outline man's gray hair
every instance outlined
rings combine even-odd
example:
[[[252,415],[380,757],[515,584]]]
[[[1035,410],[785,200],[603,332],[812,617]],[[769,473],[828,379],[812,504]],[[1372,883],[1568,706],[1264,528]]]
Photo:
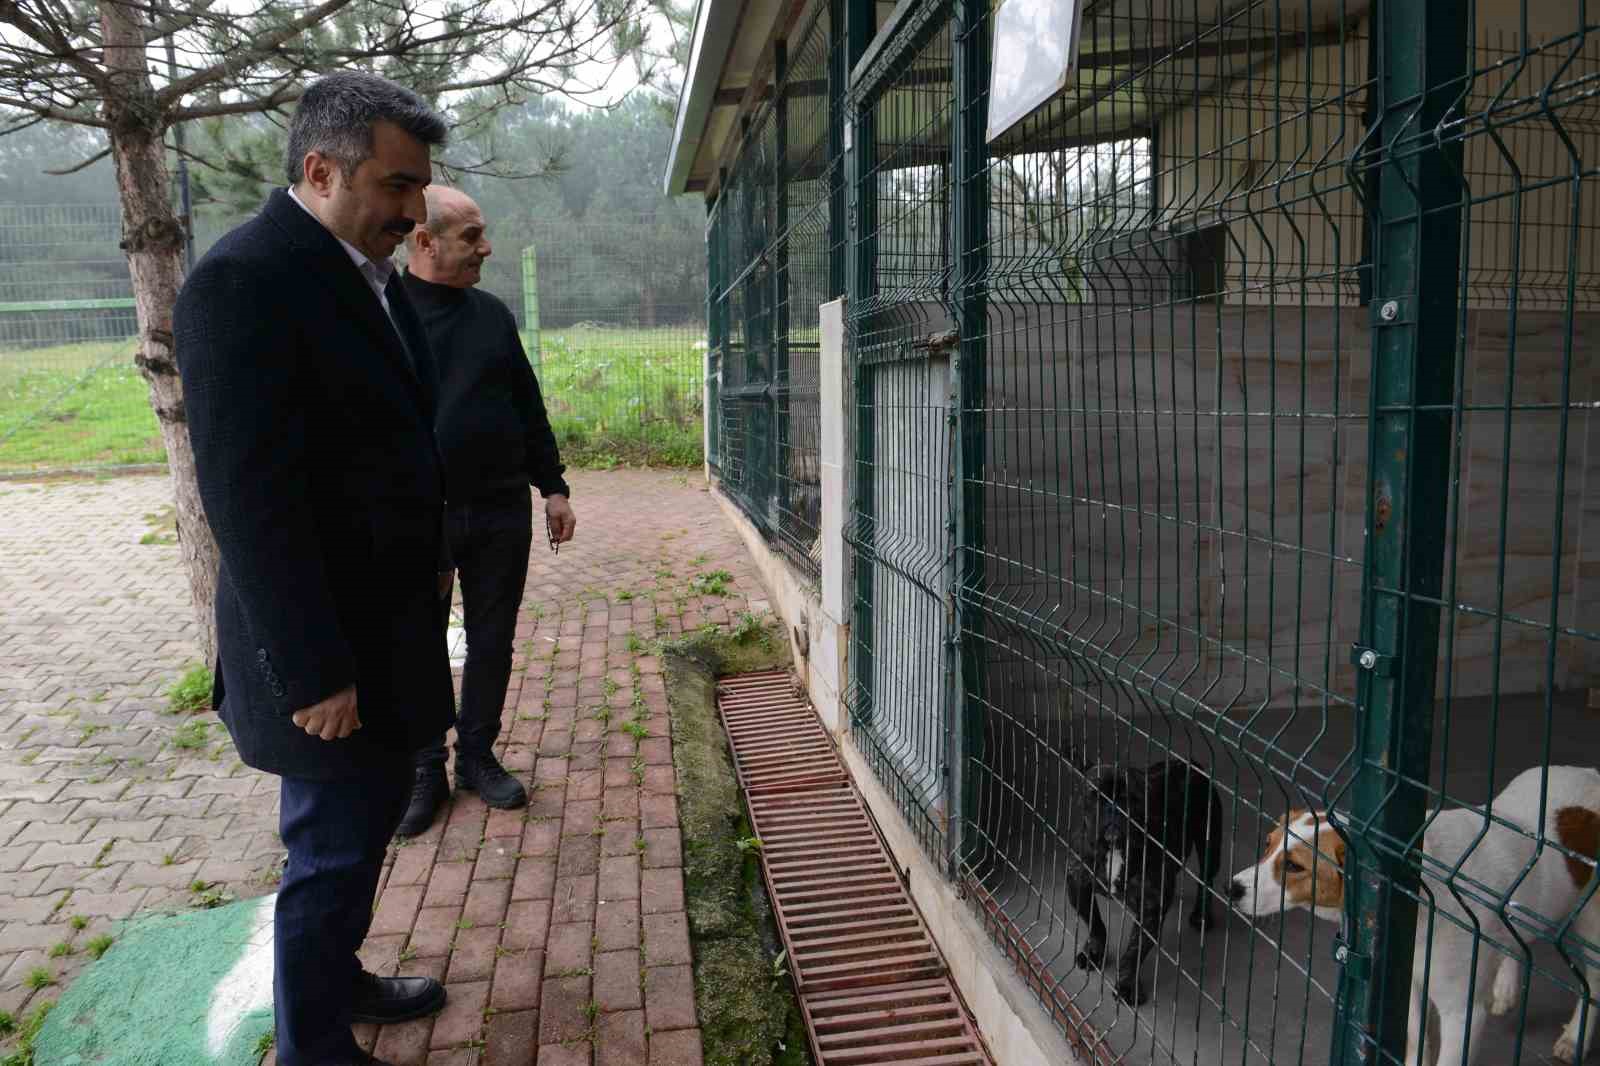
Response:
[[[441,146],[447,138],[447,125],[441,116],[415,92],[374,74],[358,71],[345,71],[320,77],[306,89],[299,102],[289,128],[286,172],[292,186],[303,178],[303,160],[313,150],[336,161],[346,179],[373,154],[373,126],[380,121],[388,121],[429,147]]]

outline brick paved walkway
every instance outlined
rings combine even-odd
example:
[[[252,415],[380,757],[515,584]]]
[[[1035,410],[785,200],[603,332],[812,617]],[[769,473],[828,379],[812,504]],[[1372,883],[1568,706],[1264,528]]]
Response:
[[[537,541],[517,637],[517,656],[501,742],[505,761],[534,788],[524,811],[491,812],[474,796],[460,797],[434,830],[393,850],[365,955],[374,970],[434,974],[448,983],[452,1002],[437,1018],[362,1034],[378,1055],[404,1065],[699,1063],[666,698],[650,641],[766,606],[748,556],[695,475],[621,470],[573,478],[580,539],[554,556]],[[218,727],[196,747],[174,743],[184,720],[165,713],[165,689],[195,654],[187,597],[173,547],[138,543],[168,496],[165,478],[133,477],[96,482],[0,485],[0,725],[0,1009],[18,1013],[54,996],[81,964],[87,941],[130,913],[194,905],[196,881],[241,897],[272,890],[278,863],[275,781],[240,766]],[[58,984],[34,991],[26,979],[42,966]]]

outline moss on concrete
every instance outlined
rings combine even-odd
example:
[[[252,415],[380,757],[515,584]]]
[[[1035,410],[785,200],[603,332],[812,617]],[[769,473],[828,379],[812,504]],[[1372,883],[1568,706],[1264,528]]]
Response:
[[[751,836],[726,740],[716,715],[714,689],[717,676],[788,667],[790,651],[780,628],[744,626],[737,637],[724,630],[704,630],[662,647],[662,668],[671,711],[683,847],[686,904],[695,957],[696,998],[699,1006],[706,1066],[801,1066],[812,1062],[785,961],[779,962],[781,944],[753,850],[738,844]]]

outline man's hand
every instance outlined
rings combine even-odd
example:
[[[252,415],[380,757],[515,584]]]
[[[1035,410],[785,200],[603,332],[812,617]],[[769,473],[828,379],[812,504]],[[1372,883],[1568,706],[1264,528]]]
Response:
[[[546,498],[545,505],[547,523],[552,535],[557,543],[565,543],[573,539],[576,526],[576,517],[566,496],[557,494]]]
[[[443,600],[449,599],[452,593],[454,570],[438,571],[437,577],[439,598]]]
[[[357,706],[356,689],[353,684],[318,703],[293,713],[292,721],[311,735],[319,737],[323,740],[344,739],[361,727]]]

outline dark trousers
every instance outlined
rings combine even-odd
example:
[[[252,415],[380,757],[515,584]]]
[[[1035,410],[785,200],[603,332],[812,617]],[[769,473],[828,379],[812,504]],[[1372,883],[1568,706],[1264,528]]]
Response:
[[[351,1003],[360,964],[355,953],[367,935],[385,850],[406,808],[411,789],[412,769],[401,755],[391,764],[374,768],[355,778],[332,781],[282,777],[280,787],[280,833],[289,855],[276,902],[274,994],[277,1062],[282,1066],[312,1066],[355,1059],[358,1050],[350,1030]]]
[[[463,674],[456,743],[458,754],[488,754],[498,737],[512,662],[515,628],[525,586],[532,535],[532,505],[530,493],[525,489],[505,497],[454,504],[449,507],[449,536],[464,606],[467,653]],[[417,768],[442,767],[447,756],[443,736],[437,744],[417,752]]]

